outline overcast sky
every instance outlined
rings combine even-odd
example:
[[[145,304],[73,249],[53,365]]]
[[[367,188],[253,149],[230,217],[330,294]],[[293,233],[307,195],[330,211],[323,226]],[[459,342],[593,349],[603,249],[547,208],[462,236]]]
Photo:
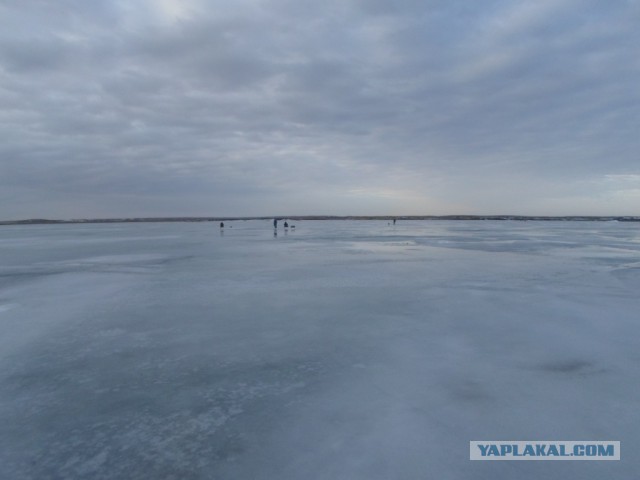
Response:
[[[640,0],[485,0],[118,0],[0,0],[0,219],[85,217],[328,214],[589,214],[640,215]]]

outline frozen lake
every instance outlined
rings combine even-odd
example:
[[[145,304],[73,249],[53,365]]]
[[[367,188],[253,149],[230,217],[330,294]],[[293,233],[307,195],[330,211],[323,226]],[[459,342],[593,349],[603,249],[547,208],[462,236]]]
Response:
[[[95,224],[0,227],[0,479],[227,479],[231,480],[510,479],[632,479],[640,470],[640,224],[611,222],[409,221],[392,226],[385,221],[296,221],[296,230],[274,232],[270,221],[227,222],[223,234],[216,223]],[[469,462],[470,440],[621,440],[621,462]]]

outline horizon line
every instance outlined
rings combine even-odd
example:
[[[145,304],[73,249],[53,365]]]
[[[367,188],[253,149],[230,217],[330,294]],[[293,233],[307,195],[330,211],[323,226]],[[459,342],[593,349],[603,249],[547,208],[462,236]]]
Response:
[[[275,219],[308,220],[312,221],[325,220],[455,220],[536,220],[543,221],[566,220],[601,221],[640,221],[640,216],[620,215],[520,215],[504,214],[492,215],[470,214],[455,214],[451,215],[282,215],[260,216],[174,216],[152,217],[120,217],[73,219],[53,219],[37,218],[13,220],[0,220],[0,225],[68,224],[85,223],[124,223],[147,222],[192,222],[266,220]]]

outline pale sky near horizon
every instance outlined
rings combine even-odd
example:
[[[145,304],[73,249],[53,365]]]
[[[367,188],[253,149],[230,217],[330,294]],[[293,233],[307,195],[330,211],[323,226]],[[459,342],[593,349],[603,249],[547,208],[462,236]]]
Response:
[[[89,218],[125,216],[495,214],[552,215],[640,215],[640,0],[517,0],[381,0],[181,0],[0,0],[0,220],[27,218]]]

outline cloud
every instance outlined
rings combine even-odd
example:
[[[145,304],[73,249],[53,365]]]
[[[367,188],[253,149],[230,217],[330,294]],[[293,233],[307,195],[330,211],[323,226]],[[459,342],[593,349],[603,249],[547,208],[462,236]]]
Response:
[[[596,182],[610,198],[611,213],[628,213],[632,209],[615,192],[628,187],[603,178],[638,174],[635,122],[640,64],[636,50],[640,9],[635,2],[556,1],[422,2],[265,0],[261,2],[173,1],[84,2],[79,0],[10,2],[0,3],[0,188],[11,188],[16,197],[2,203],[0,217],[42,216],[43,200],[60,216],[163,215],[169,210],[187,215],[268,215],[274,210],[336,214],[361,213],[498,213],[502,205],[516,205],[522,213],[561,214],[566,211],[593,208],[587,186]],[[83,208],[69,200],[81,196]]]

